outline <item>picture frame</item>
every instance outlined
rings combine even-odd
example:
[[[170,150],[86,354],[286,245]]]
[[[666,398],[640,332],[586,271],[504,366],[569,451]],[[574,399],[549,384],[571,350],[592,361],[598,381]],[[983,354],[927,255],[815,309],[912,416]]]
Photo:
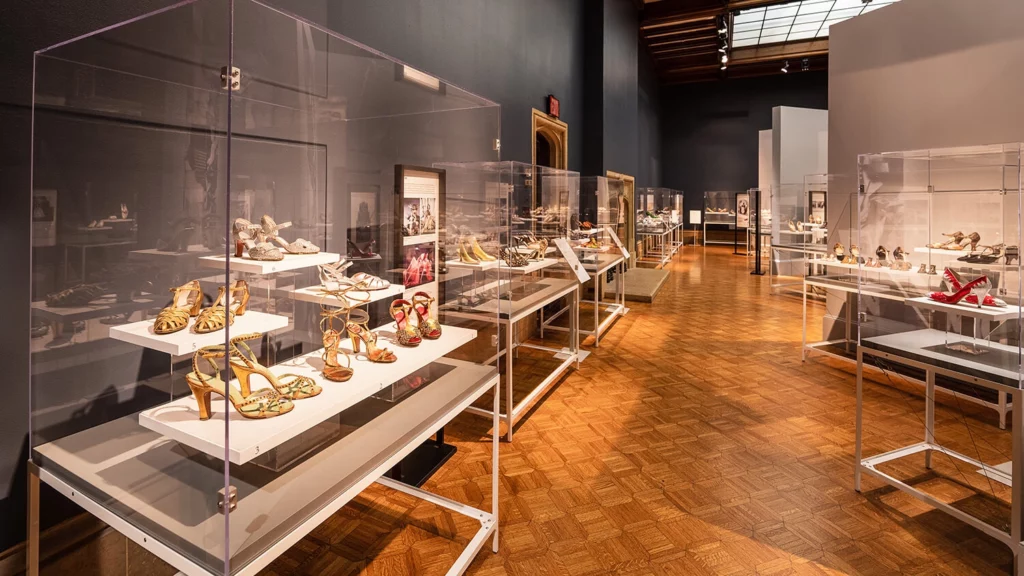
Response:
[[[735,209],[736,215],[736,227],[740,229],[747,229],[750,225],[750,194],[746,192],[736,194],[736,205]]]

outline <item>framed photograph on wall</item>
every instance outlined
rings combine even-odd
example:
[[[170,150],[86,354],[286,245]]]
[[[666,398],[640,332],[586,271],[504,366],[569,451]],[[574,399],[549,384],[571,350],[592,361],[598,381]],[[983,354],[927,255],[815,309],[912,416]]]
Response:
[[[818,191],[812,190],[808,192],[808,214],[810,223],[824,224],[827,211],[827,193],[824,191]]]
[[[736,227],[743,229],[749,228],[750,214],[750,194],[745,192],[736,194]]]

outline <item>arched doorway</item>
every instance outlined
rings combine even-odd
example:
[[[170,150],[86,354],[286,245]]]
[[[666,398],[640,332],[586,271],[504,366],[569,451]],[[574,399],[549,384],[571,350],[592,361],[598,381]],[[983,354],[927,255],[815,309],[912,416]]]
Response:
[[[532,109],[533,164],[561,169],[568,169],[568,125],[560,120],[537,109]]]

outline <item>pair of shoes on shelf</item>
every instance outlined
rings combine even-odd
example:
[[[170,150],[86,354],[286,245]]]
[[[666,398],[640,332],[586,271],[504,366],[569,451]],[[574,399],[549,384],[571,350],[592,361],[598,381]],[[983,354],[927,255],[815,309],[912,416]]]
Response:
[[[433,254],[425,252],[417,254],[411,258],[409,263],[403,271],[403,285],[411,287],[420,285],[426,282],[432,282],[434,279],[434,270]]]
[[[950,240],[929,244],[927,248],[937,249],[954,250],[956,251],[963,250],[969,245],[972,252],[976,250],[980,241],[980,236],[976,231],[966,235],[959,231],[952,233],[942,233]]]
[[[190,318],[197,317],[192,331],[198,334],[206,334],[222,329],[227,325],[233,324],[235,316],[245,315],[249,298],[248,284],[243,280],[236,280],[228,286],[218,286],[218,295],[210,307],[202,309],[203,293],[199,281],[193,280],[181,286],[170,289],[173,295],[171,303],[159,312],[154,322],[154,334],[165,335],[174,333],[187,328]]]
[[[250,419],[265,419],[283,415],[294,409],[293,401],[314,397],[322,392],[322,388],[308,377],[291,374],[276,375],[260,364],[246,341],[262,338],[260,332],[241,335],[231,339],[227,348],[223,345],[205,346],[193,355],[193,371],[186,375],[186,381],[198,403],[200,420],[209,420],[212,415],[211,397],[214,393],[225,398],[241,416]],[[220,377],[219,359],[225,359],[240,384],[237,389]],[[251,390],[251,377],[255,374],[263,377],[273,388]],[[210,373],[202,372],[199,359],[205,359],[210,365]]]
[[[504,246],[499,249],[499,257],[507,267],[514,268],[518,268],[527,266],[528,262],[525,256],[518,251],[509,249],[509,247],[504,247]]]
[[[937,275],[937,268],[935,264],[929,265],[922,263],[919,268],[918,271],[919,274],[924,274]]]
[[[355,258],[362,259],[373,258],[377,256],[374,250],[376,246],[376,241],[372,240],[364,243],[358,243],[348,240],[347,242],[349,258]]]
[[[440,323],[431,315],[431,306],[436,300],[427,293],[421,291],[414,294],[411,301],[403,299],[393,301],[390,307],[390,315],[396,321],[397,329],[397,339],[400,345],[412,347],[418,346],[423,339],[434,340],[440,338],[442,332]],[[414,328],[411,321],[413,311],[417,319],[417,323]]]
[[[475,236],[462,236],[457,241],[459,260],[465,264],[478,264],[497,261],[497,259],[486,252],[480,245]]]
[[[358,273],[351,277],[345,276],[345,271],[354,264],[343,256],[337,263],[318,265],[319,276],[322,287],[327,290],[342,290],[373,291],[386,289],[390,287],[390,282],[364,272]]]
[[[233,230],[236,245],[235,256],[241,258],[245,252],[250,259],[260,261],[279,261],[284,259],[284,253],[300,255],[309,254],[316,254],[320,252],[319,247],[304,239],[300,238],[292,242],[288,242],[279,236],[280,230],[291,226],[290,221],[279,225],[269,215],[264,215],[261,219],[261,223],[257,225],[243,218],[237,218],[234,223]]]
[[[961,277],[953,270],[949,268],[945,268],[943,276],[954,292],[934,292],[928,295],[930,299],[937,302],[954,305],[962,300],[979,308],[983,306],[998,307],[1007,307],[1005,302],[988,294],[991,284],[987,276],[981,276],[969,282],[964,283]]]

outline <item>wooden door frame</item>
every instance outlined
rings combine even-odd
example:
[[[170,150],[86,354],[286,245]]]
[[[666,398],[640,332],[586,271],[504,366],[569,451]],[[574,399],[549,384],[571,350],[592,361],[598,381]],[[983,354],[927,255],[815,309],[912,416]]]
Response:
[[[550,141],[554,157],[553,168],[568,169],[568,125],[564,122],[537,109],[532,109],[531,121],[532,129],[531,133],[532,165],[537,166],[537,152],[536,141],[538,133]]]
[[[627,268],[631,268],[635,266],[637,255],[635,228],[635,177],[608,170],[605,176],[610,179],[621,180],[624,184],[624,207],[626,212],[624,219],[626,234],[623,240],[624,245],[628,248],[632,256],[627,263]]]

